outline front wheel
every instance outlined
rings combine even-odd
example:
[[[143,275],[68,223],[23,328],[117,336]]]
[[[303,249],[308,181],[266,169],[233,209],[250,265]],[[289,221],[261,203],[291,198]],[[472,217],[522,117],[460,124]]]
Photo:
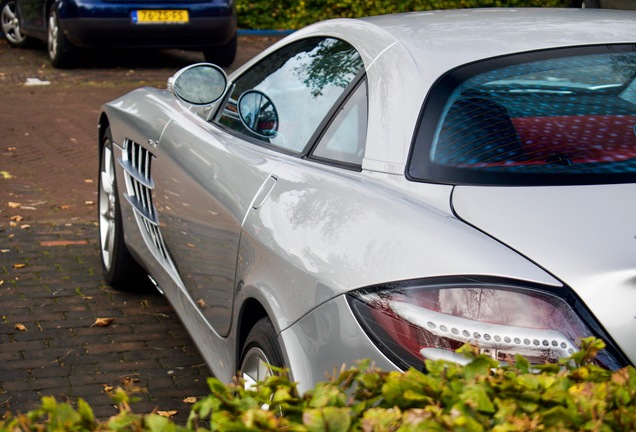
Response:
[[[21,31],[21,24],[18,15],[16,1],[14,0],[7,0],[0,2],[0,28],[10,46],[19,47],[25,46],[28,42],[28,38]]]
[[[78,58],[78,48],[68,40],[60,26],[59,15],[54,3],[50,10],[48,21],[47,45],[48,55],[53,66],[59,68],[72,68],[76,66]]]
[[[227,44],[219,46],[209,47],[203,51],[204,57],[207,62],[215,64],[219,66],[224,67],[230,66],[233,62],[235,58],[237,49],[237,38],[236,33],[232,38]]]
[[[239,371],[244,380],[244,384],[246,388],[251,388],[258,382],[263,380],[272,374],[272,372],[268,365],[280,368],[284,366],[283,356],[278,344],[275,330],[269,317],[264,317],[256,323],[249,333],[242,351]]]
[[[147,289],[148,282],[145,278],[145,274],[129,252],[124,240],[124,233],[115,172],[115,166],[110,128],[107,128],[104,134],[100,162],[100,169],[98,181],[98,215],[100,250],[105,281],[110,285],[116,288],[140,291]]]

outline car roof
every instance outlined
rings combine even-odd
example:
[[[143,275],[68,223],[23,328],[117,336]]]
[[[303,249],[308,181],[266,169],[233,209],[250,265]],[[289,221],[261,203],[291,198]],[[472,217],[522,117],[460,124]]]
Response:
[[[636,12],[609,10],[536,8],[503,9],[484,8],[443,11],[421,12],[365,18],[364,21],[385,31],[406,47],[416,61],[423,67],[430,67],[430,59],[434,58],[437,67],[445,70],[480,59],[515,53],[562,46],[630,42],[636,41]]]
[[[517,53],[561,47],[615,43],[636,43],[636,12],[612,10],[537,8],[481,8],[477,9],[445,10],[387,15],[355,19],[333,19],[311,25],[292,34],[285,43],[313,36],[326,36],[340,38],[352,44],[360,53],[365,64],[369,93],[369,127],[363,169],[403,175],[414,131],[425,98],[434,83],[447,72],[459,66],[479,60]]]

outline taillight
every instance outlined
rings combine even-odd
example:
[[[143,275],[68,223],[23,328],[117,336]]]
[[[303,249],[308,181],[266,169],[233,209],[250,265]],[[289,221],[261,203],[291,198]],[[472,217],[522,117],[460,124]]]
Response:
[[[359,290],[349,294],[350,303],[357,318],[369,336],[388,357],[401,367],[412,366],[421,369],[425,359],[446,359],[461,362],[464,358],[454,352],[464,344],[469,344],[500,361],[505,361],[520,353],[535,364],[556,363],[561,358],[567,357],[577,350],[577,340],[590,336],[602,336],[592,329],[565,300],[547,291],[505,283],[486,282],[463,277],[460,282],[426,284],[418,283],[393,284],[385,287]],[[597,360],[606,367],[616,369],[624,363],[605,350]]]

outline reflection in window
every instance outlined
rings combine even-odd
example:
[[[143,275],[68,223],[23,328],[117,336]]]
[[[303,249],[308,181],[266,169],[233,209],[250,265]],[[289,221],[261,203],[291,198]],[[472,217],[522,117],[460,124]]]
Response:
[[[495,70],[487,63],[470,65],[450,74],[440,81],[438,97],[445,97],[446,101],[434,105],[445,108],[437,115],[423,116],[425,122],[439,117],[436,125],[426,125],[428,133],[433,132],[433,143],[422,135],[413,154],[415,159],[411,163],[435,172],[437,182],[487,182],[501,183],[537,181],[576,182],[573,175],[589,176],[622,174],[626,177],[636,172],[636,53],[624,46],[618,47],[555,51],[543,55],[543,60],[520,56],[513,57],[507,66],[500,67],[507,59],[499,59]],[[415,178],[424,178],[420,175],[411,171]],[[591,177],[580,181],[593,181]],[[421,148],[430,145],[428,151]]]
[[[250,137],[293,152],[302,152],[312,135],[329,110],[362,68],[363,62],[355,49],[343,41],[327,38],[312,38],[295,43],[279,50],[253,67],[237,80],[228,102],[219,115],[218,121],[223,124]],[[279,116],[278,133],[271,137],[259,136],[250,132],[242,123],[238,117],[236,106],[238,99],[247,90],[258,90],[270,98]]]

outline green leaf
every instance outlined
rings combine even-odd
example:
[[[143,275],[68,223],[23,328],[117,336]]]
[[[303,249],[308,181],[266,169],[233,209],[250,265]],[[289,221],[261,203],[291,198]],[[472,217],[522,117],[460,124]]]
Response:
[[[327,383],[319,383],[314,390],[310,401],[309,402],[309,406],[313,408],[318,408],[328,406],[334,406],[341,407],[346,405],[346,395],[339,388]]]
[[[469,363],[464,367],[464,374],[467,379],[472,379],[478,376],[482,376],[489,375],[492,368],[498,367],[498,362],[488,356],[481,355],[476,357]]]
[[[348,431],[351,424],[351,416],[352,412],[349,408],[331,407],[324,407],[322,408],[305,410],[302,419],[304,425],[309,432],[344,432]]]
[[[175,424],[168,418],[161,416],[157,414],[150,414],[144,418],[144,424],[149,431],[150,432],[175,432],[176,428]]]
[[[480,412],[490,414],[495,413],[495,407],[483,385],[479,383],[474,383],[467,386],[465,389],[460,395],[461,400],[474,409]]]
[[[84,421],[90,424],[94,424],[95,420],[94,414],[92,409],[88,403],[84,399],[80,398],[78,400],[78,406],[77,411]]]
[[[363,414],[361,424],[363,430],[368,431],[375,431],[379,432],[384,431],[395,431],[402,421],[402,413],[398,407],[388,409],[372,408],[368,410]]]

